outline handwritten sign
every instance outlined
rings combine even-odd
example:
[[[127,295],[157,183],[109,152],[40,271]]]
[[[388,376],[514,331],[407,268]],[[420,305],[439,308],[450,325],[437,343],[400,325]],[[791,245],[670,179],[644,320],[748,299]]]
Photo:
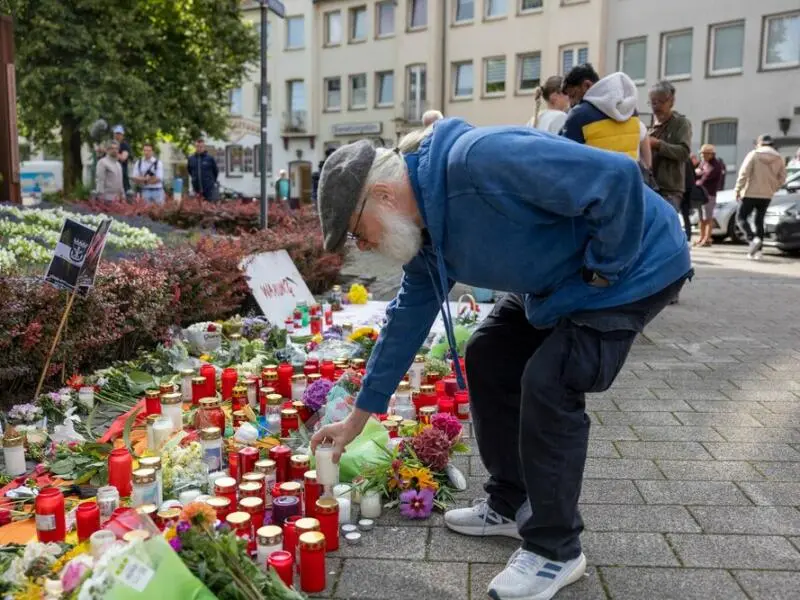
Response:
[[[314,299],[289,255],[284,249],[279,251],[262,253],[245,258],[240,266],[249,277],[249,284],[252,293],[264,314],[272,323],[282,324],[287,317],[291,316],[296,304],[300,301],[305,301],[312,305]]]

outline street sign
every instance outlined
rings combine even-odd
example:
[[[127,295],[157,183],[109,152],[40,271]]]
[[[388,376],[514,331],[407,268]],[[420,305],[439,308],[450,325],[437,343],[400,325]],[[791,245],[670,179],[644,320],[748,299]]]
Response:
[[[267,5],[270,11],[280,18],[285,18],[285,5],[279,0],[267,0]]]

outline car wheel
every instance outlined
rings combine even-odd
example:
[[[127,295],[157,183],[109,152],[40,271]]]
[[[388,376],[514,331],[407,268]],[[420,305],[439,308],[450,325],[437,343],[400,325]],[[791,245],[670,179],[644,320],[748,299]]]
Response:
[[[739,244],[746,244],[746,236],[745,234],[738,225],[735,212],[734,214],[730,216],[728,223],[727,231],[727,235],[731,240],[733,242]]]

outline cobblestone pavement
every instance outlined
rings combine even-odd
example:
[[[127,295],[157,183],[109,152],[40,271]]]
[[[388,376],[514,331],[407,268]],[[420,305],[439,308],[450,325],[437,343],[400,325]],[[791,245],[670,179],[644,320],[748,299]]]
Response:
[[[679,305],[668,308],[645,332],[611,390],[587,399],[593,423],[581,505],[587,529],[582,538],[590,568],[585,579],[559,592],[556,600],[795,600],[800,598],[800,312],[800,261],[769,255],[760,264],[746,261],[742,247],[722,246],[695,252],[696,279],[684,291]],[[390,511],[359,546],[342,549],[329,563],[330,583],[323,597],[380,600],[459,600],[485,598],[486,585],[500,569],[517,544],[504,538],[474,539],[453,534],[443,527],[441,515],[415,525]],[[463,505],[481,494],[485,471],[474,450],[472,456],[457,459],[471,486],[459,499]],[[348,271],[370,269],[389,294],[397,273],[371,256],[366,264],[358,257]]]

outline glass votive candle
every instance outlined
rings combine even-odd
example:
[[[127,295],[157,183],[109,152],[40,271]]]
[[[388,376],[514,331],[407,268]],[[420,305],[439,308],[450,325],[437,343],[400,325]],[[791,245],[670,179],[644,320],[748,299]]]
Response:
[[[380,491],[368,491],[362,494],[360,505],[362,517],[370,519],[376,519],[380,517],[382,508],[382,497]]]
[[[339,480],[339,466],[333,462],[334,450],[334,444],[321,443],[316,447],[315,458],[318,483],[322,486],[332,486],[337,484]]]
[[[94,387],[90,386],[84,386],[79,389],[78,396],[79,401],[86,409],[91,411],[94,406]]]

